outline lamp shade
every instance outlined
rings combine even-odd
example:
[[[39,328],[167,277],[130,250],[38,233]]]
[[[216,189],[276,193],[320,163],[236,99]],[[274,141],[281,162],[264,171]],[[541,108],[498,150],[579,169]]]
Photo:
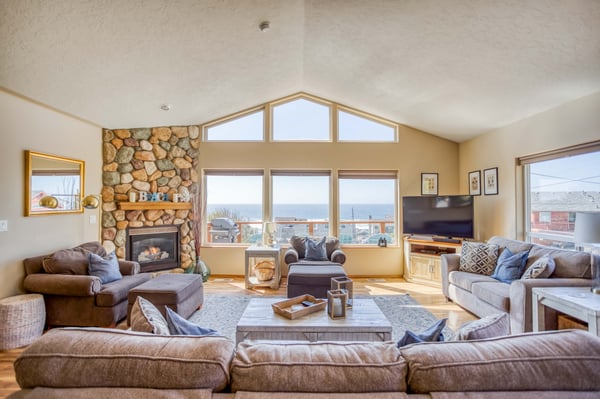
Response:
[[[576,212],[574,237],[576,243],[600,243],[600,212]]]
[[[277,227],[276,223],[272,222],[265,222],[264,225],[264,229],[266,233],[271,234],[275,233],[277,231]]]

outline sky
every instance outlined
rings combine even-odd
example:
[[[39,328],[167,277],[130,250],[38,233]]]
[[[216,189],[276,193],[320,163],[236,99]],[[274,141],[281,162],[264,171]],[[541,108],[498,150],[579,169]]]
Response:
[[[531,184],[531,191],[542,191],[546,192],[559,191],[600,191],[600,152],[590,153],[536,163],[530,165]]]

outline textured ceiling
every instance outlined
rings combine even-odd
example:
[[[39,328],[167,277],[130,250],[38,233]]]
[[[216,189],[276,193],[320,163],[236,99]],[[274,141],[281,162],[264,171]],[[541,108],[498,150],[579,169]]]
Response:
[[[0,11],[0,86],[9,90],[108,128],[124,128],[202,123],[300,90],[329,99],[459,142],[600,90],[600,0],[369,0],[206,0],[202,1],[116,0],[1,0]],[[271,21],[271,30],[260,33],[258,26],[263,19]],[[169,112],[159,110],[162,103],[173,104]]]

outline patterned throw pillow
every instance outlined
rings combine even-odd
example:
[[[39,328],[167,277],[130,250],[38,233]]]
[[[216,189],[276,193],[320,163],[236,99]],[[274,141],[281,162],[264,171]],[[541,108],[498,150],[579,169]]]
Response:
[[[549,255],[545,255],[540,258],[533,263],[524,273],[520,279],[525,279],[548,278],[554,271],[555,267],[555,263],[553,259]]]
[[[152,333],[158,335],[170,335],[170,333],[167,322],[160,312],[151,302],[140,296],[138,296],[132,308],[130,317],[131,323],[131,330],[135,331]]]
[[[486,275],[491,275],[494,271],[497,263],[499,246],[492,244],[488,244],[473,242],[463,242],[459,266],[459,270],[462,271]]]
[[[481,319],[466,323],[462,326],[461,326],[452,339],[452,341],[456,341],[480,339],[492,338],[495,337],[509,335],[509,318],[507,313],[499,313],[481,318]]]

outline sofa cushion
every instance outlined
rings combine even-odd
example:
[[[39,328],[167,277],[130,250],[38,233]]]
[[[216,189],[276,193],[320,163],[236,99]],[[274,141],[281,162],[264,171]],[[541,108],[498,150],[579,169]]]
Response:
[[[328,263],[321,263],[315,262],[315,266],[305,266],[309,263],[302,262],[302,263],[290,265],[288,273],[288,284],[313,286],[318,285],[325,285],[330,287],[332,277],[346,277],[347,275],[343,267],[340,265]]]
[[[55,388],[37,387],[34,389],[26,392],[20,391],[25,395],[21,396],[17,393],[9,398],[14,399],[85,399],[96,398],[125,399],[213,399],[212,389],[160,389],[138,388],[93,387],[77,388]]]
[[[326,251],[325,244],[326,237],[325,236],[318,242],[307,237],[306,242],[306,251],[304,256],[306,260],[317,261],[324,261],[328,260]]]
[[[96,295],[96,306],[111,307],[127,300],[129,291],[143,283],[151,279],[151,275],[146,273],[143,273],[130,276],[125,276],[121,279],[103,285]]]
[[[17,382],[24,389],[40,386],[51,387],[122,387],[168,389],[195,389],[206,388],[218,391],[225,388],[229,379],[229,369],[235,345],[230,339],[219,337],[159,336],[113,329],[85,328],[52,329],[31,345],[19,356],[14,365]]]
[[[532,264],[527,268],[521,278],[526,279],[547,278],[551,276],[554,271],[555,267],[555,263],[553,259],[548,254],[539,258]]]
[[[499,254],[505,249],[503,248],[508,248],[512,253],[516,253],[526,251],[530,251],[534,244],[518,240],[509,239],[504,237],[496,236],[492,236],[487,242],[488,244],[497,245],[499,248]]]
[[[530,252],[527,267],[528,267],[540,258],[548,254],[555,261],[555,269],[551,278],[591,278],[591,257],[589,252],[566,250],[552,248],[539,245],[535,245]]]
[[[555,331],[508,336],[476,341],[457,341],[442,343],[426,343],[408,346],[399,350],[409,365],[408,381],[409,391],[415,393],[442,392],[489,391],[530,391],[539,390],[541,386],[546,390],[555,390],[596,391],[600,390],[600,380],[597,375],[600,368],[600,339],[584,331],[572,330]]]
[[[472,291],[472,284],[479,282],[492,282],[497,283],[497,281],[489,276],[467,272],[453,271],[448,274],[449,283],[470,292]]]
[[[509,283],[521,277],[528,257],[528,251],[524,251],[514,254],[511,252],[509,248],[505,248],[499,256],[495,270],[491,277],[505,283]]]
[[[495,268],[498,257],[498,246],[491,244],[490,245],[482,243],[465,241],[462,246],[459,270],[462,271],[486,275],[491,275]]]
[[[457,331],[452,339],[453,340],[469,340],[493,338],[496,337],[509,335],[510,326],[509,325],[510,321],[507,313],[498,313],[470,322],[463,324]]]
[[[138,296],[132,308],[130,317],[131,321],[131,327],[132,331],[152,333],[158,335],[170,335],[170,331],[167,322],[158,309],[149,301],[140,296]]]
[[[494,281],[496,282],[478,282],[473,284],[471,293],[481,300],[505,312],[509,312],[510,308],[510,285],[502,282]]]
[[[104,284],[121,279],[122,277],[120,272],[118,260],[115,253],[112,252],[105,257],[92,253],[89,254],[88,274],[90,275],[99,277],[102,284]]]
[[[393,343],[372,342],[366,343],[333,342],[311,343],[251,343],[243,342],[238,345],[231,369],[232,379],[231,386],[233,391],[298,392],[322,392],[329,393],[406,391],[406,363]]]
[[[106,256],[106,252],[99,242],[88,242],[80,245],[74,248],[61,250],[57,251],[52,254],[45,257],[42,262],[45,273],[58,274],[88,275],[89,256],[90,252],[96,254],[102,257]]]

